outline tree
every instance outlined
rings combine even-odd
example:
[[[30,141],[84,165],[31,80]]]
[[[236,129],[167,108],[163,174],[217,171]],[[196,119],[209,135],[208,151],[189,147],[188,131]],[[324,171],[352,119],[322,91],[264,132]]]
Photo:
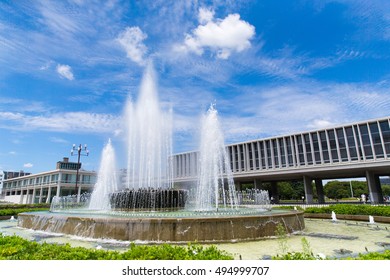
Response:
[[[367,183],[364,181],[340,181],[336,180],[334,181],[329,181],[324,187],[324,194],[328,197],[334,199],[338,199],[351,197],[351,184],[352,186],[353,196],[356,197],[360,197],[362,193],[366,193],[368,192]]]

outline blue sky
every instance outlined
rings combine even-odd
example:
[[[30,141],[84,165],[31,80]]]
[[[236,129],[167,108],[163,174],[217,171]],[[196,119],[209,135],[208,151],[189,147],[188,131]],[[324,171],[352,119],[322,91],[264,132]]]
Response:
[[[163,108],[173,107],[174,117],[174,153],[196,149],[200,115],[207,110],[210,103],[216,103],[227,143],[279,135],[379,117],[388,116],[390,111],[390,2],[370,0],[308,1],[168,1],[86,1],[80,0],[58,1],[0,1],[0,170],[23,170],[35,173],[54,169],[57,161],[69,155],[72,144],[89,144],[90,156],[82,158],[84,169],[97,170],[103,146],[110,137],[119,155],[124,153],[124,144],[120,121],[127,97],[137,98],[141,78],[148,60],[153,60],[158,79],[159,97]]]

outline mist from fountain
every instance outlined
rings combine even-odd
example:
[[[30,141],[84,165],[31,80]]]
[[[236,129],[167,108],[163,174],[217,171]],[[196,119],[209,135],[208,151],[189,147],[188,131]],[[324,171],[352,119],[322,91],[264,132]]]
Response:
[[[127,165],[127,172],[125,188],[134,189],[144,189],[148,188],[161,189],[169,189],[173,187],[173,179],[172,165],[169,161],[172,154],[172,111],[165,112],[161,110],[157,94],[156,79],[152,64],[150,62],[144,74],[141,84],[138,101],[134,103],[129,99],[126,105],[125,122],[127,134],[127,146],[128,150]]]
[[[214,105],[211,105],[207,112],[207,114],[203,116],[201,129],[200,142],[198,180],[197,184],[195,210],[198,211],[205,211],[218,210],[221,206],[225,208],[228,207],[233,208],[237,208],[237,198],[229,160],[224,142],[224,138],[218,117],[218,113]]]
[[[111,209],[109,197],[109,194],[114,192],[118,190],[118,179],[116,166],[116,162],[115,151],[113,147],[110,138],[108,142],[102,151],[101,159],[100,164],[97,181],[95,185],[93,193],[92,192],[89,205],[89,209],[94,210],[109,210]]]

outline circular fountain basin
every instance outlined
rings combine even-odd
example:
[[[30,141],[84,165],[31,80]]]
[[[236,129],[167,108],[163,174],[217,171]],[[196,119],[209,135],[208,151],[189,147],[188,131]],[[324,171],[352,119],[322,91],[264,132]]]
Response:
[[[86,211],[70,212],[65,213],[39,212],[22,213],[18,215],[18,226],[35,230],[73,235],[90,238],[123,240],[135,242],[154,243],[186,243],[190,242],[207,243],[232,242],[256,240],[268,237],[275,236],[276,229],[279,224],[283,225],[287,233],[297,232],[303,230],[305,226],[302,211],[273,210],[269,211],[245,208],[234,211],[202,212],[179,211],[173,212],[111,212],[107,213]]]

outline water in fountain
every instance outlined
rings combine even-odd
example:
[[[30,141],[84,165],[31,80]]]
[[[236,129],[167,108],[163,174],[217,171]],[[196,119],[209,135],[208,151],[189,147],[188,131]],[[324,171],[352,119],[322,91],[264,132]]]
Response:
[[[160,189],[160,188],[167,189],[172,188],[172,166],[169,162],[172,152],[172,112],[162,112],[158,100],[155,74],[151,62],[147,67],[141,84],[139,97],[136,104],[129,100],[127,103],[125,121],[127,128],[128,141],[127,145],[128,149],[127,178],[125,187],[131,189],[149,188]]]
[[[337,221],[337,219],[336,215],[334,211],[332,211],[331,214],[332,221],[335,221],[333,222]]]
[[[223,134],[219,123],[217,110],[215,109],[214,105],[211,105],[207,113],[203,118],[201,127],[199,165],[196,197],[195,210],[200,211],[218,210],[220,206],[233,208],[237,208],[237,198],[229,160],[225,146]]]
[[[89,209],[109,210],[111,207],[110,205],[109,194],[118,190],[118,182],[116,166],[115,152],[110,139],[107,143],[102,152],[101,160],[98,175],[97,181],[93,192],[91,196],[89,205]]]

